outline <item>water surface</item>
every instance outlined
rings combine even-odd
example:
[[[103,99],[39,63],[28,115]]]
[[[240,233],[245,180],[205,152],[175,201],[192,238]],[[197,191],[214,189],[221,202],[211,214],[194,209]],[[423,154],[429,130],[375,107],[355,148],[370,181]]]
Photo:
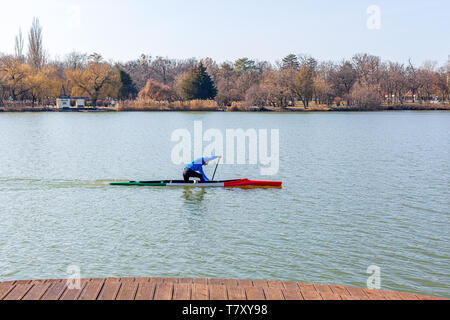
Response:
[[[376,113],[247,114],[243,113],[124,113],[84,114],[72,113],[0,114],[0,280],[65,278],[68,265],[80,265],[83,277],[112,277],[153,276],[269,279],[362,286],[366,285],[368,266],[375,265],[381,268],[382,288],[434,295],[450,298],[449,251],[450,187],[450,112],[384,112]],[[280,129],[280,172],[274,177],[261,177],[258,166],[239,165],[219,167],[218,179],[245,178],[280,180],[284,182],[283,190],[254,190],[135,188],[110,187],[107,183],[115,180],[179,178],[183,168],[171,163],[171,132],[179,127],[193,130],[194,120],[203,120],[205,128]],[[207,171],[210,176],[215,168],[209,167]]]

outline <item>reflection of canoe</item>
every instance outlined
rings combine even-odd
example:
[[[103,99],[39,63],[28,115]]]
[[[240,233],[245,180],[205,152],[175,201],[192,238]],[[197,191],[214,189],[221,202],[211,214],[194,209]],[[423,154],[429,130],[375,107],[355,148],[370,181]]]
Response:
[[[238,179],[236,180],[218,181],[214,181],[203,183],[193,183],[195,182],[186,183],[182,180],[168,180],[146,181],[133,181],[125,182],[111,183],[112,186],[139,186],[162,187],[207,187],[244,188],[282,188],[282,182],[257,181],[253,181],[246,179]]]

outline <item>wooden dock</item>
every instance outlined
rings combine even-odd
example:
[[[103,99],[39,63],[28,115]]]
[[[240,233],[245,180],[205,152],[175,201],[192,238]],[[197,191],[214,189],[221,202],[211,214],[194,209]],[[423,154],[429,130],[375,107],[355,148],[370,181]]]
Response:
[[[335,285],[312,284],[297,282],[291,282],[256,280],[215,279],[169,278],[108,278],[106,279],[81,279],[79,289],[68,289],[67,280],[51,280],[13,281],[0,283],[0,300],[228,300],[378,300],[442,300],[439,298],[400,292],[371,290],[360,288]]]

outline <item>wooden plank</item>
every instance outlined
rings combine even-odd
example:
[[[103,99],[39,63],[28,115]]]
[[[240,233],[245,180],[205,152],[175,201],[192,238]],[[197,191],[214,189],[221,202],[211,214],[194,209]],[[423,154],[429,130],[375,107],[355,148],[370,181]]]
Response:
[[[193,279],[191,278],[180,278],[179,281],[179,283],[184,283],[191,284],[193,283]]]
[[[80,300],[97,300],[97,298],[103,286],[104,282],[104,280],[92,280],[94,281],[90,281],[86,284],[84,289],[78,298]]]
[[[11,292],[14,287],[13,281],[9,283],[4,283],[0,284],[0,300],[4,300],[2,299]]]
[[[275,300],[285,300],[284,296],[280,288],[274,287],[270,287],[266,288],[263,288],[265,293],[266,299],[274,301]]]
[[[340,295],[342,297],[343,295],[350,296],[352,296],[351,295],[346,288],[346,287],[338,285],[332,285],[330,287],[333,293]]]
[[[303,283],[297,283],[300,289],[304,289],[317,291],[316,290],[316,289],[313,284]]]
[[[352,296],[357,297],[361,299],[368,300],[366,299],[370,299],[369,298],[362,288],[352,287],[347,287],[347,289]]]
[[[51,283],[40,283],[33,285],[33,286],[29,292],[24,296],[23,300],[32,300],[37,301],[35,300],[40,300],[41,298],[45,293],[48,289],[50,287]]]
[[[50,283],[49,281],[50,286],[49,288],[44,294],[41,298],[41,300],[59,300],[61,296],[66,289],[66,283],[60,282],[56,282]]]
[[[149,283],[139,283],[138,289],[136,295],[135,300],[147,300],[145,301],[153,300],[154,296],[155,290],[156,285],[152,283],[148,282]]]
[[[234,279],[224,279],[223,283],[224,283],[225,286],[229,287],[233,287],[238,285],[238,281]]]
[[[416,295],[419,300],[446,300],[444,299],[443,299],[431,296],[417,295]]]
[[[253,287],[253,283],[252,280],[238,280],[238,286],[247,287]]]
[[[179,279],[177,278],[165,278],[163,282],[166,283],[170,283],[174,284],[179,282]]]
[[[208,280],[208,283],[206,284],[211,285],[224,285],[224,280],[222,279],[214,279],[210,278],[206,280]]]
[[[267,280],[268,287],[271,288],[280,288],[280,289],[284,288],[283,283],[280,281],[275,281],[269,280],[268,282]]]
[[[62,282],[62,279],[48,279],[44,281],[47,283],[51,283],[51,284],[55,283]],[[66,279],[65,282],[67,281]]]
[[[101,291],[99,295],[98,300],[115,300],[119,290],[121,286],[121,282],[115,281],[105,281],[105,282]]]
[[[247,298],[249,300],[266,300],[265,294],[263,288],[259,287],[245,287]]]
[[[253,280],[253,286],[258,287],[264,288],[268,287],[268,282],[265,280]]]
[[[197,279],[193,279],[193,283],[198,284],[202,284],[207,285],[208,283],[208,279],[201,279],[195,278]]]
[[[290,288],[286,289],[282,289],[283,294],[286,300],[292,301],[303,300],[304,300],[299,288],[295,289],[293,288]]]
[[[330,286],[323,284],[314,284],[314,288],[320,293],[328,293],[332,294],[333,292],[331,288],[330,287]]]
[[[367,296],[368,296],[370,300],[386,300],[386,299],[381,291],[377,290],[373,290],[365,289],[364,291]]]
[[[342,295],[341,298],[343,300],[363,300],[360,298],[355,296],[349,295]]]
[[[144,283],[149,282],[149,278],[145,277],[136,277],[135,280],[135,282],[142,283]]]
[[[192,295],[191,299],[194,300],[208,300],[209,298],[209,293],[208,286],[204,284],[198,284],[194,283],[192,287]]]
[[[158,284],[163,283],[164,279],[159,277],[155,278],[151,278],[149,279],[149,283],[156,284]]]
[[[80,289],[69,289],[68,286],[60,298],[60,300],[77,300],[84,288],[88,282],[89,281],[83,280],[81,280],[80,285]]]
[[[30,284],[31,282],[31,280],[19,280],[14,284]]]
[[[238,300],[247,300],[246,292],[244,287],[232,286],[228,287],[227,286],[228,299],[233,301]]]
[[[173,284],[171,283],[161,283],[156,286],[154,300],[159,300],[157,301],[164,300],[171,300],[173,295]]]
[[[30,282],[32,283],[31,284],[35,285],[44,283],[47,281],[45,280],[34,280]]]
[[[323,300],[331,301],[334,300],[342,300],[340,296],[338,294],[331,292],[321,292],[320,295],[322,296]]]
[[[31,288],[33,285],[29,283],[20,283],[18,282],[10,292],[5,296],[3,300],[21,300],[27,293]]]
[[[404,293],[402,292],[397,294],[401,295],[400,296],[402,300],[419,300],[417,296],[413,294],[408,293]]]
[[[190,300],[191,294],[191,284],[185,283],[176,283],[175,285],[174,283],[173,296],[173,300]]]
[[[228,299],[227,293],[226,286],[222,285],[210,285],[209,288],[210,296],[210,300],[219,301],[223,301]]]
[[[128,278],[120,278],[120,282],[123,283],[135,282],[135,278],[133,277],[129,278],[131,277],[126,277]]]
[[[298,290],[300,289],[297,283],[298,282],[283,282],[283,287],[288,290]]]
[[[116,297],[116,300],[126,301],[129,300],[134,300],[138,289],[139,283],[133,282],[125,282],[123,283],[122,283],[119,291]]]
[[[392,300],[402,300],[402,299],[398,293],[397,292],[389,291],[383,291],[383,294],[387,299]]]
[[[319,292],[312,287],[309,287],[305,286],[300,289],[302,295],[305,301],[306,300],[323,300],[322,296],[319,293]]]

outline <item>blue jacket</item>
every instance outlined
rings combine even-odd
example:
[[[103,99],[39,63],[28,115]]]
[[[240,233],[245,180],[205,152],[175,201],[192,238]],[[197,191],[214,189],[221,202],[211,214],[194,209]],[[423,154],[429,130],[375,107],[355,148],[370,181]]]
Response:
[[[203,166],[204,166],[206,162],[209,162],[214,160],[218,158],[217,156],[212,156],[214,157],[206,158],[200,158],[195,160],[186,167],[185,169],[191,169],[191,170],[199,173],[202,174],[204,181],[209,181],[203,170]]]

